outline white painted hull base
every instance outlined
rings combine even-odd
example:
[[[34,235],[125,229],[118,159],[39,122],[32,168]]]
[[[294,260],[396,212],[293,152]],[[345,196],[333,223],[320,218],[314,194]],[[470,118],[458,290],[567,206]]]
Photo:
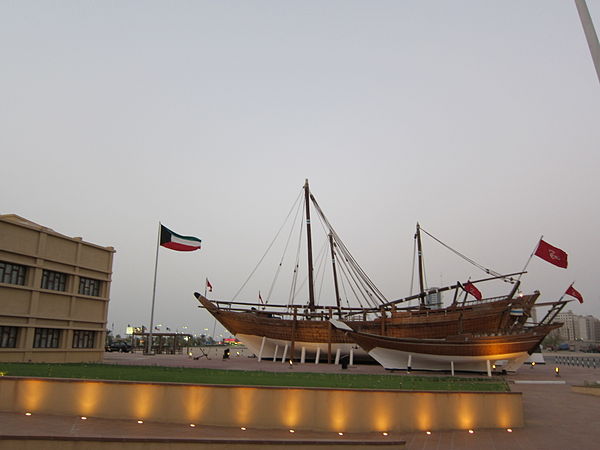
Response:
[[[246,345],[256,356],[262,359],[276,360],[289,359],[291,350],[291,341],[268,338],[264,338],[260,336],[243,334],[237,334],[236,338]],[[305,362],[315,362],[317,353],[319,353],[319,360],[326,363],[328,356],[328,344],[324,343],[306,342],[297,341],[294,343],[295,351],[294,359],[300,360],[304,349]],[[348,343],[342,344],[337,344],[331,343],[331,358],[333,362],[337,355],[340,358],[345,356],[349,357],[352,351],[352,359],[369,359],[366,352],[357,345]],[[284,357],[284,350],[286,354]]]
[[[500,354],[480,356],[454,356],[410,353],[398,350],[388,349],[380,347],[375,347],[368,354],[385,368],[392,370],[410,370],[449,371],[483,372],[484,373],[488,371],[488,361],[492,372],[500,372],[502,371],[513,372],[517,370],[529,356],[527,352]]]

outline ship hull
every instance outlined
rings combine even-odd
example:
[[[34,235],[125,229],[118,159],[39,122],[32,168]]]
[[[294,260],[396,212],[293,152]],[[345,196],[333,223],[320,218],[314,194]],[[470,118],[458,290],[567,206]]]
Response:
[[[394,338],[347,331],[347,335],[356,342],[372,357],[386,369],[397,370],[463,371],[470,372],[503,371],[512,372],[516,371],[551,330],[560,326],[560,323],[551,325],[537,326],[514,333],[491,336],[477,336],[467,335],[451,336],[444,339],[424,339]]]
[[[322,359],[332,359],[339,350],[342,356],[351,356],[357,360],[368,358],[355,342],[344,333],[331,325],[326,315],[317,315],[311,320],[284,319],[274,314],[254,309],[243,311],[235,311],[220,308],[200,294],[195,294],[199,301],[225,328],[243,342],[260,358],[282,358],[285,349],[287,358],[300,359],[304,353],[306,360],[316,358],[317,351]],[[420,310],[392,312],[390,317],[367,320],[353,320],[345,321],[354,331],[400,338],[441,338],[462,333],[488,333],[503,329],[519,320],[510,315],[510,309],[516,304],[529,310],[540,294],[536,293],[515,299],[504,299],[491,302],[446,308],[437,310]]]

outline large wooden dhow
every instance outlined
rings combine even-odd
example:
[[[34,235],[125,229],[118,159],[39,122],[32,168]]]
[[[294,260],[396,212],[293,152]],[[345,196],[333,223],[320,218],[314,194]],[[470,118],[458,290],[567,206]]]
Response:
[[[228,330],[244,343],[260,358],[315,360],[325,359],[329,361],[342,355],[354,358],[367,355],[353,340],[331,325],[329,320],[335,318],[349,324],[357,331],[399,338],[409,337],[438,339],[461,333],[487,333],[522,327],[539,295],[537,291],[529,295],[518,294],[519,282],[511,278],[519,273],[504,275],[485,269],[490,276],[463,284],[459,282],[442,288],[427,289],[424,282],[421,240],[421,229],[418,224],[414,242],[418,250],[419,293],[393,301],[387,300],[354,259],[333,228],[309,190],[308,181],[304,185],[304,204],[301,209],[305,209],[308,262],[308,301],[300,305],[291,302],[287,304],[210,300],[204,295],[194,293],[202,307],[208,311]],[[314,288],[310,212],[311,201],[328,235],[332,266],[335,302],[332,306],[320,306],[316,304]],[[509,294],[487,299],[469,300],[465,286],[500,279],[514,284]],[[438,296],[447,291],[454,294],[451,306],[430,305],[428,300],[432,294]],[[359,307],[350,307],[346,296],[346,306],[342,306],[342,292],[353,292]],[[403,307],[404,302],[419,301],[416,306]]]
[[[338,316],[333,308],[319,308],[307,313],[303,308],[272,305],[264,311],[257,305],[210,300],[196,292],[195,297],[219,322],[261,358],[283,358],[322,357],[330,360],[339,354],[360,358],[366,355],[356,343],[343,332],[332,326],[328,319]],[[507,296],[492,299],[471,301],[439,309],[418,308],[401,310],[383,308],[378,312],[342,308],[342,319],[358,331],[392,337],[439,338],[462,333],[494,332],[512,328],[519,328],[528,316],[521,311],[529,311],[540,293],[511,298]],[[520,311],[516,316],[514,311]]]
[[[347,324],[333,320],[334,326],[340,331],[344,331],[347,337],[355,342],[386,369],[395,370],[419,370],[485,372],[498,371],[514,372],[519,368],[550,331],[563,325],[558,323],[522,327],[511,331],[506,330],[489,334],[478,334],[465,333],[438,339],[398,338],[353,331]]]

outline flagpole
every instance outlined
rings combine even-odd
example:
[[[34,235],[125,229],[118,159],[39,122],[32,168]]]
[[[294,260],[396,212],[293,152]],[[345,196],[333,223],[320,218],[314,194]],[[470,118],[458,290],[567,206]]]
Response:
[[[160,240],[161,222],[159,221],[156,251],[154,277],[152,299],[150,325],[148,341],[146,348],[146,354],[151,354],[152,352],[153,324],[154,316],[155,300],[157,277],[158,258],[159,254]]]
[[[518,275],[517,280],[519,282],[522,275],[526,270],[528,266],[539,246],[539,245],[543,238],[543,236],[542,234],[538,242],[533,250],[524,267],[520,274]]]
[[[569,287],[565,291],[561,296],[558,301],[562,301],[565,296],[566,294],[567,296],[567,291],[573,286],[574,282],[574,280]]]

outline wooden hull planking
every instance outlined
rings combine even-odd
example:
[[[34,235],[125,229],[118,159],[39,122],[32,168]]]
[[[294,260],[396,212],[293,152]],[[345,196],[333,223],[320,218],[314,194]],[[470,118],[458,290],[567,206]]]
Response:
[[[314,358],[318,348],[322,358],[331,354],[335,355],[338,349],[344,355],[348,355],[352,349],[354,357],[359,359],[365,355],[345,333],[333,327],[326,317],[319,317],[313,320],[304,320],[284,319],[259,310],[233,311],[219,308],[212,302],[201,295],[197,294],[198,300],[223,326],[244,343],[257,355],[266,358],[282,357],[287,345],[287,358],[291,356],[292,347],[294,347],[294,358],[299,360],[303,347],[307,358]],[[452,307],[436,310],[418,310],[394,312],[384,319],[344,321],[355,331],[399,338],[407,337],[420,338],[441,338],[462,333],[488,333],[503,329],[521,319],[510,316],[510,308],[517,305],[529,311],[540,294],[536,293],[510,300],[506,299],[460,307]]]
[[[421,339],[393,338],[348,331],[347,334],[385,368],[393,370],[426,370],[486,372],[488,368],[488,364],[495,367],[494,371],[515,371],[526,361],[530,354],[550,331],[560,326],[560,323],[535,327],[512,334],[501,334],[494,336],[455,336],[444,339]]]

